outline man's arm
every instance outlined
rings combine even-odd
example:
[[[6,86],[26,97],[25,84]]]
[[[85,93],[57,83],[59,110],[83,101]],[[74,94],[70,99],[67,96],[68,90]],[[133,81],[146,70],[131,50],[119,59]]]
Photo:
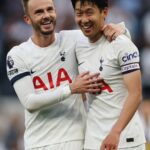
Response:
[[[131,38],[131,36],[129,32],[124,23],[125,22],[120,22],[122,23],[115,24],[111,23],[104,25],[103,30],[102,28],[103,33],[108,40],[108,41],[112,42],[111,41],[115,40],[118,36],[123,34],[129,38],[130,40]]]
[[[119,118],[113,127],[108,135],[103,142],[101,149],[101,150],[105,150],[105,147],[107,147],[107,150],[109,150],[113,149],[117,150],[118,142],[119,144],[119,139],[120,135],[123,130],[127,125],[132,118],[135,113],[136,112],[139,105],[141,101],[141,74],[139,70],[138,70],[131,73],[129,73],[125,75],[123,75],[123,79],[126,86],[128,90],[128,96],[125,102]]]
[[[61,101],[65,100],[67,98],[72,94],[77,93],[94,92],[99,91],[99,81],[101,80],[98,73],[91,75],[89,75],[89,72],[85,72],[85,73],[78,75],[75,81],[74,81],[69,85],[57,87],[56,89],[44,91],[41,93],[36,93],[33,85],[32,80],[30,76],[27,76],[15,82],[13,86],[14,86],[15,91],[25,109],[26,109],[31,112],[34,111],[35,111],[44,107],[58,103]],[[90,80],[88,80],[92,78],[94,79]]]

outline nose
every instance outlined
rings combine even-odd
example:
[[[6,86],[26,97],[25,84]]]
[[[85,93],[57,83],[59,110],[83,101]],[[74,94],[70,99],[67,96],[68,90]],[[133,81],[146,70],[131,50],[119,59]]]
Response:
[[[44,11],[43,16],[43,18],[49,18],[49,16],[50,16],[48,11]]]
[[[81,18],[81,22],[84,23],[85,23],[89,22],[89,18],[85,15],[84,14]]]

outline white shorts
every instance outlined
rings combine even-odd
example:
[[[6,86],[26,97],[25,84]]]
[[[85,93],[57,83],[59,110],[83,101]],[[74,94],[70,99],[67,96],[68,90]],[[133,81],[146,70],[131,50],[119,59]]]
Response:
[[[35,148],[29,150],[83,150],[83,141],[70,141],[72,142],[68,141],[70,142],[65,142],[57,144],[47,146],[43,147]]]
[[[129,148],[121,148],[117,150],[146,150],[146,148],[145,144],[143,144],[141,145]]]
[[[120,148],[117,150],[146,150],[146,148],[145,144],[143,144],[141,145],[129,148]],[[83,149],[86,150],[96,150],[94,149]],[[99,150],[99,149],[98,148],[98,150]]]

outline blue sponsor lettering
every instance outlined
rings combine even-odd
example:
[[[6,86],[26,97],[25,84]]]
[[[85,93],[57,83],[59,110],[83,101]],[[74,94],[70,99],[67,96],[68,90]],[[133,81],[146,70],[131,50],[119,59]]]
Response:
[[[126,62],[138,57],[138,55],[139,57],[138,52],[135,52],[130,54],[126,53],[125,56],[122,57],[122,61],[125,62]]]

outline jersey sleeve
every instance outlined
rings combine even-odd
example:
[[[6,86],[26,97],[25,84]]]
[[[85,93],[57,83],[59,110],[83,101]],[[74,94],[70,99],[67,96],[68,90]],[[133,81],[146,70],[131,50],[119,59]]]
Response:
[[[30,76],[30,70],[27,66],[23,57],[17,47],[14,47],[7,55],[6,61],[7,69],[7,74],[10,81],[13,86],[18,97],[25,109],[29,110],[30,111],[34,111],[42,108],[51,105],[58,103],[64,100],[70,96],[71,94],[70,86],[69,85],[57,87],[56,89],[52,90],[48,90],[41,93],[36,93],[33,84],[32,79]]]
[[[44,107],[45,107],[56,104],[64,100],[70,96],[71,95],[71,91],[69,85],[62,86],[55,88],[57,89],[52,90],[48,90],[41,93],[36,93],[33,86],[31,78],[28,76],[25,77],[21,79],[13,85],[16,93],[20,101],[26,110],[31,111],[35,111],[43,108]]]
[[[118,51],[118,61],[121,68],[121,70],[122,74],[126,74],[140,69],[139,60],[140,62],[139,57],[139,52],[136,46],[128,39],[126,38],[128,37],[123,36],[117,41],[119,42],[115,44],[117,45],[116,47]]]
[[[23,55],[19,54],[18,49],[17,47],[14,47],[7,55],[6,59],[6,63],[7,75],[12,85],[18,80],[26,76],[29,76],[30,74],[30,72],[25,63],[25,62],[21,56]]]

